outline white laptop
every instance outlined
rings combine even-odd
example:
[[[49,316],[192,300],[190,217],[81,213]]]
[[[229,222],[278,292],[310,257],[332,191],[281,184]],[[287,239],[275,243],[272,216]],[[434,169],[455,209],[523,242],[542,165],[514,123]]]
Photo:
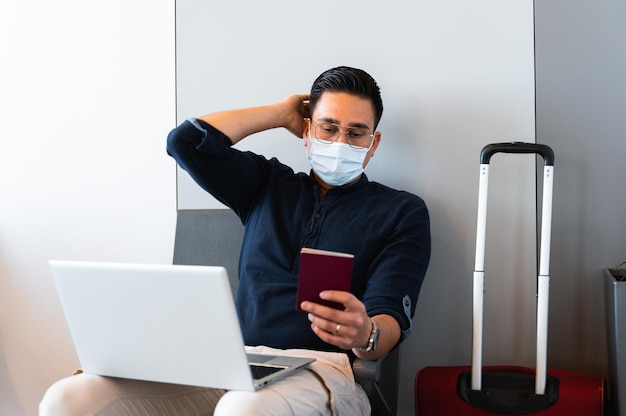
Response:
[[[272,356],[246,353],[226,270],[222,267],[209,266],[156,265],[61,261],[52,260],[50,264],[82,370],[86,373],[125,378],[235,390],[255,391],[315,361],[311,358]],[[251,366],[269,368],[270,374],[253,379]]]

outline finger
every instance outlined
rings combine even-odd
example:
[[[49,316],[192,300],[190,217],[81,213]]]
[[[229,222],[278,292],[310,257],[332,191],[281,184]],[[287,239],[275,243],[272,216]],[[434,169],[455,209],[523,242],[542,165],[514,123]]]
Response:
[[[329,320],[310,313],[308,317],[313,327],[317,328],[327,335],[331,335],[337,338],[346,338],[350,339],[355,337],[358,333],[358,326],[352,322],[353,316],[344,316],[345,320]]]
[[[314,322],[324,330],[332,333],[335,328],[335,324],[338,323],[342,325],[353,325],[352,321],[356,318],[351,313],[347,313],[344,311],[335,309],[324,305],[313,303],[309,303],[308,307],[305,310],[310,313],[309,321]]]
[[[340,325],[339,332],[335,332],[336,328],[331,331],[326,330],[314,324],[311,324],[311,328],[317,336],[325,342],[339,347],[343,349],[349,349],[353,348],[356,344],[355,337],[349,333],[354,332],[347,327]]]
[[[332,320],[326,319],[320,316],[310,313],[309,312],[308,317],[309,321],[316,327],[320,329],[329,334],[335,335],[339,335],[342,328],[342,324],[338,322]]]
[[[327,290],[320,293],[320,299],[326,300],[342,304],[347,311],[364,309],[364,306],[352,293],[343,291],[331,290]]]
[[[310,102],[307,96],[302,102],[302,111],[301,116],[304,118],[310,118]]]
[[[351,294],[347,292],[335,291],[327,291],[327,300],[333,299],[336,302],[342,304],[340,300],[343,300],[344,309],[337,309],[324,305],[312,302],[302,302],[301,309],[319,318],[329,322],[328,324],[320,323],[321,329],[332,331],[332,322],[339,323],[343,325],[358,327],[362,324],[364,318],[367,315],[365,306]]]

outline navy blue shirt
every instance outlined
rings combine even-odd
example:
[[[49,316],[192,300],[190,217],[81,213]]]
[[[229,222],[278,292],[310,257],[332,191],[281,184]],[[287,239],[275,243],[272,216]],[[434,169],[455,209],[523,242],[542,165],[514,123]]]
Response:
[[[227,136],[203,121],[192,119],[184,122],[168,135],[167,151],[200,186],[234,211],[240,218],[245,227],[239,263],[239,284],[236,305],[246,345],[265,345],[277,348],[302,348],[329,351],[340,351],[337,347],[325,343],[312,332],[306,313],[295,312],[298,276],[301,248],[307,247],[355,254],[351,292],[364,303],[370,316],[385,314],[393,316],[400,324],[403,339],[409,335],[416,302],[430,257],[430,231],[427,207],[422,199],[409,193],[395,190],[370,180],[364,174],[356,184],[331,189],[320,199],[319,186],[311,174],[297,173],[274,158],[268,159],[260,155],[235,149]]]

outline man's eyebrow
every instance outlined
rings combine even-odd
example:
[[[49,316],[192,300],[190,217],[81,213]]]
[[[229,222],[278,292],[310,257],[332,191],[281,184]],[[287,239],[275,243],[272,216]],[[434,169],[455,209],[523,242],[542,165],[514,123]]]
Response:
[[[370,128],[367,124],[358,122],[352,123],[346,126],[341,125],[338,121],[338,120],[328,117],[325,117],[318,119],[318,122],[326,122],[338,125],[342,127],[355,128],[363,128],[370,129]]]

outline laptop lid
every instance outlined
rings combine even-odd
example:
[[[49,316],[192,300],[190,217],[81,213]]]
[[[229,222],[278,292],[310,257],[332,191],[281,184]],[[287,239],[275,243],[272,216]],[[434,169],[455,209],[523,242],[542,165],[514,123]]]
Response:
[[[261,380],[253,380],[225,268],[213,266],[157,265],[64,261],[51,260],[50,265],[83,372],[108,376],[227,389],[254,391],[287,374],[278,372]],[[296,360],[289,356],[288,363],[298,369],[314,359]],[[273,366],[284,366],[284,363],[270,360]]]

